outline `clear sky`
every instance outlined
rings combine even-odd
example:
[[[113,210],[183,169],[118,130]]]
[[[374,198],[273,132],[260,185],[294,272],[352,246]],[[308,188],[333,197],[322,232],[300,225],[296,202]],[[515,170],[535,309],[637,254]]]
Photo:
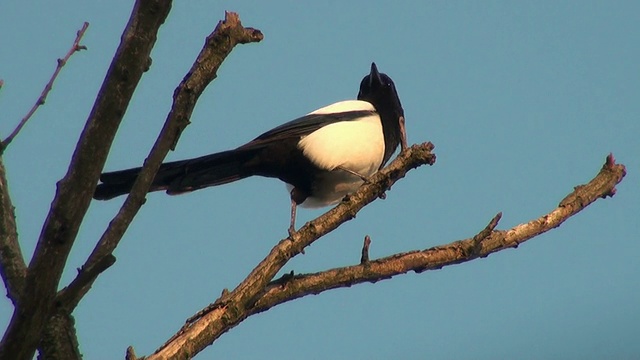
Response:
[[[175,160],[232,148],[277,125],[336,101],[354,98],[372,60],[395,81],[406,114],[409,143],[433,141],[438,163],[413,171],[380,200],[289,263],[283,271],[309,272],[358,263],[364,234],[372,236],[371,258],[429,247],[472,236],[500,210],[504,215],[499,228],[508,228],[551,211],[568,192],[595,176],[610,151],[629,170],[614,199],[600,200],[556,229],[517,248],[469,263],[306,297],[245,320],[201,354],[201,358],[242,359],[269,358],[292,359],[507,359],[640,359],[640,225],[640,140],[640,1],[415,1],[411,2],[331,1],[323,2],[207,1],[176,1],[152,54],[153,64],[136,91],[107,163],[107,171],[141,165],[170,108],[172,92],[191,65],[207,36],[227,9],[239,12],[243,24],[261,29],[266,36],[262,43],[238,46],[222,66],[217,78],[203,95],[178,146],[167,158]],[[122,359],[126,346],[133,345],[139,355],[150,353],[181,327],[185,319],[216,299],[223,288],[233,288],[287,231],[290,201],[283,185],[274,179],[252,178],[244,181],[176,197],[152,193],[116,252],[117,263],[101,276],[75,313],[81,349],[86,359]],[[73,55],[46,102],[4,155],[24,253],[30,257],[55,190],[55,182],[65,174],[69,159],[131,12],[129,1],[68,1],[60,2],[4,2],[0,7],[0,77],[6,82],[0,93],[0,132],[4,138],[33,104],[55,67],[55,59],[65,54],[84,20],[91,24],[82,42],[89,50]],[[70,281],[123,201],[92,203],[63,276],[62,286]],[[0,299],[0,325],[4,328],[13,312],[9,300]],[[298,225],[320,214],[319,210],[300,210]]]

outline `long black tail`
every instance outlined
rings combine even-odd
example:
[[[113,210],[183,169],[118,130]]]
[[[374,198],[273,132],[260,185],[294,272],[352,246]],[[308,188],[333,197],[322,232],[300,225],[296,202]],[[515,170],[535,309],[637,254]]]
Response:
[[[197,158],[166,163],[162,164],[151,185],[150,191],[166,190],[167,194],[177,194],[231,182],[253,175],[247,164],[255,155],[255,150],[238,149],[212,154]],[[97,186],[93,198],[100,200],[107,200],[124,194],[129,193],[141,169],[141,167],[112,172],[104,173],[100,176],[101,183]]]

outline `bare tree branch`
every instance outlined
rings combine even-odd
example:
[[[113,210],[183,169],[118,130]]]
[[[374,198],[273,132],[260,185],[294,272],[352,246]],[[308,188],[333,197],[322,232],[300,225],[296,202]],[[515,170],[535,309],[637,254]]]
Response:
[[[160,0],[137,0],[119,46],[75,150],[67,174],[57,185],[57,190],[28,269],[22,299],[15,308],[11,321],[0,344],[0,359],[28,360],[32,358],[45,323],[52,314],[54,297],[67,258],[92,197],[93,192],[118,127],[141,76],[149,67],[149,55],[155,43],[157,32],[169,13],[172,1]]]
[[[73,308],[89,289],[91,285],[100,272],[92,271],[95,266],[112,254],[132,220],[143,204],[146,195],[160,165],[170,149],[174,148],[182,131],[189,123],[189,119],[198,99],[208,84],[216,78],[218,68],[236,45],[241,44],[261,41],[264,37],[259,30],[243,27],[237,14],[232,12],[226,12],[224,21],[220,21],[211,34],[207,37],[203,48],[189,71],[174,92],[174,98],[172,108],[167,117],[165,124],[142,169],[130,193],[118,213],[111,222],[86,262],[70,285],[61,292],[58,299],[67,306]]]
[[[553,211],[526,223],[518,225],[508,230],[495,230],[502,214],[497,214],[482,231],[473,237],[424,250],[402,253],[352,266],[337,268],[312,274],[305,274],[293,276],[287,275],[270,283],[252,308],[248,309],[244,317],[268,310],[275,306],[307,295],[316,294],[333,289],[368,282],[373,283],[412,271],[419,273],[469,261],[482,257],[486,257],[493,253],[510,248],[516,248],[523,242],[557,227],[598,199],[614,195],[616,186],[626,174],[625,166],[615,163],[613,156],[609,155],[599,173],[587,184],[577,186]]]
[[[355,217],[358,211],[381,196],[397,181],[405,176],[408,171],[422,165],[435,163],[435,155],[431,153],[434,147],[431,143],[415,145],[400,153],[398,157],[385,168],[373,175],[370,180],[361,186],[359,190],[349,196],[338,205],[318,218],[306,224],[291,237],[281,240],[241,284],[229,293],[225,293],[213,304],[193,318],[170,340],[147,359],[179,359],[187,357],[193,357],[221,335],[245,319],[248,314],[247,310],[253,308],[267,285],[288,260],[301,253],[305,248],[343,223]]]
[[[625,175],[626,171],[624,165],[617,165],[610,154],[599,174],[587,184],[579,186],[561,202],[558,208],[539,218],[517,226],[509,230],[495,230],[501,215],[496,215],[483,230],[471,238],[421,251],[415,251],[398,254],[377,260],[363,262],[358,265],[334,269],[318,273],[294,276],[288,274],[267,284],[261,294],[248,293],[248,297],[253,295],[255,302],[237,303],[242,297],[236,293],[239,287],[231,293],[225,294],[209,307],[199,313],[198,317],[188,323],[168,343],[146,359],[177,359],[187,356],[192,357],[224,333],[235,326],[249,316],[266,310],[281,303],[311,294],[317,294],[334,288],[345,287],[365,282],[375,282],[411,271],[419,273],[424,271],[469,261],[504,249],[517,247],[520,243],[559,226],[570,217],[574,215],[599,198],[611,196],[615,193],[615,185],[619,183]],[[275,247],[268,258],[274,253],[281,253],[286,246],[284,243],[291,240],[285,239]],[[364,186],[356,193],[356,197],[367,191]],[[390,167],[402,161],[393,162]]]
[[[86,46],[80,45],[80,42],[89,25],[88,21],[84,23],[81,29],[77,31],[76,37],[71,48],[64,57],[57,60],[57,65],[55,70],[49,81],[45,86],[39,98],[29,111],[21,120],[14,130],[5,140],[0,143],[0,155],[2,153],[15,137],[40,106],[44,104],[48,95],[52,88],[54,82],[62,69],[69,59],[75,52],[79,52],[81,50],[86,50]]]

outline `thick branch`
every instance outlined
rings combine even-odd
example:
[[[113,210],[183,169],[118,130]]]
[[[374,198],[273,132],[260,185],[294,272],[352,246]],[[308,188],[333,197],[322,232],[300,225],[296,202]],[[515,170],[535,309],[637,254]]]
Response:
[[[67,53],[63,58],[57,60],[57,65],[55,70],[49,81],[46,85],[38,99],[27,114],[21,120],[14,130],[5,140],[0,143],[0,155],[2,153],[15,137],[40,106],[44,104],[48,95],[52,88],[53,84],[61,70],[73,54],[81,50],[86,50],[85,46],[80,45],[80,42],[89,25],[89,22],[84,22],[82,28],[77,32],[76,37],[71,47]]]
[[[214,341],[222,334],[242,321],[248,314],[247,310],[252,309],[267,285],[286,262],[320,237],[335,229],[341,224],[355,217],[356,213],[365,206],[379,197],[410,170],[419,166],[435,163],[435,156],[431,152],[433,145],[429,143],[415,145],[404,151],[388,166],[377,173],[357,191],[334,208],[318,218],[304,225],[293,237],[282,240],[272,249],[270,253],[251,273],[247,278],[230,293],[226,293],[213,304],[191,320],[171,339],[147,359],[177,359],[194,356]]]
[[[5,169],[0,155],[0,273],[7,289],[7,295],[11,300],[15,306],[19,301],[23,290],[27,267],[22,254],[18,239],[17,229],[15,219],[14,208],[11,201]]]
[[[191,68],[174,92],[174,98],[172,108],[168,115],[163,128],[147,159],[130,193],[118,213],[111,222],[99,241],[94,250],[71,284],[60,293],[58,299],[66,306],[73,308],[89,289],[94,280],[101,272],[93,269],[107,258],[112,257],[112,253],[118,244],[132,220],[143,204],[146,195],[160,165],[167,154],[175,145],[182,131],[189,123],[189,119],[198,99],[208,84],[216,78],[218,68],[236,45],[246,43],[262,41],[263,35],[259,30],[243,27],[237,14],[230,12],[226,12],[224,21],[220,21],[214,30],[207,38],[204,46]]]
[[[49,319],[43,331],[42,339],[39,346],[39,353],[38,360],[64,359],[65,360],[82,360],[82,356],[79,350],[79,346],[76,333],[75,324],[75,320],[71,314],[64,309],[58,309]]]
[[[148,68],[150,51],[155,43],[157,31],[167,16],[172,2],[164,0],[138,0],[135,5],[120,44],[74,152],[68,172],[58,184],[56,194],[44,225],[27,273],[23,299],[16,307],[9,326],[0,345],[0,359],[28,360],[32,358],[44,325],[52,312],[53,301],[63,268],[91,199],[98,179],[117,129],[143,72]]]

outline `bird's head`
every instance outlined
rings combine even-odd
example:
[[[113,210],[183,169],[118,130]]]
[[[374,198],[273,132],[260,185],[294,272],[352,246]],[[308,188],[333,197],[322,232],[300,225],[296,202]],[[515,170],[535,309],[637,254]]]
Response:
[[[404,112],[397,93],[395,85],[391,78],[385,74],[379,72],[375,63],[372,63],[370,74],[366,75],[361,82],[357,99],[369,102],[373,105],[379,113],[388,112],[392,112],[396,117],[404,116]]]

